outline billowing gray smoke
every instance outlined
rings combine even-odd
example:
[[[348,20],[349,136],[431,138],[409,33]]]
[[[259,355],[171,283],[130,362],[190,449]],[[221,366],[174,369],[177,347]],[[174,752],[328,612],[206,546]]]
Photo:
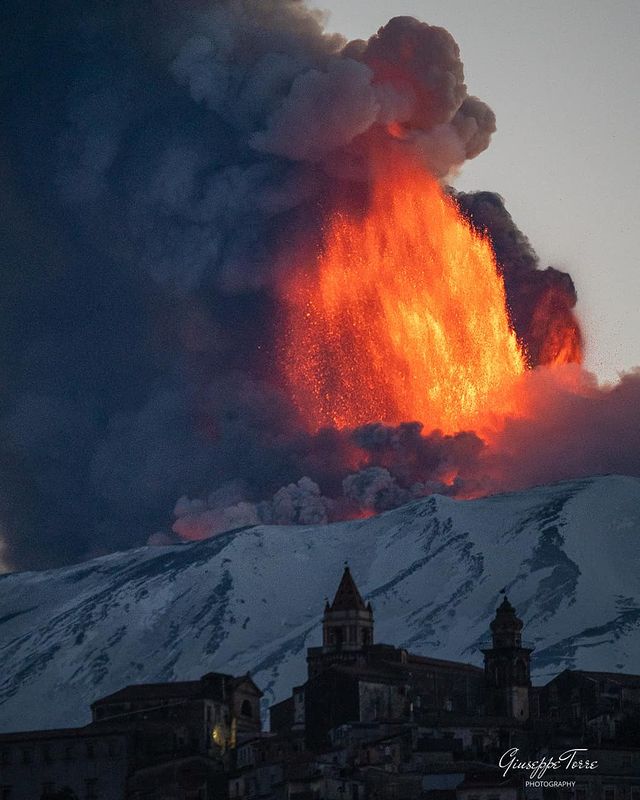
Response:
[[[499,263],[502,267],[511,319],[519,341],[526,343],[526,352],[531,366],[554,362],[563,348],[568,361],[577,360],[582,347],[582,335],[573,311],[578,298],[570,275],[553,268],[539,269],[539,260],[528,240],[515,225],[500,196],[490,192],[459,193],[455,195],[460,208],[478,231],[488,231]]]
[[[467,93],[458,48],[448,32],[405,17],[393,19],[366,43],[324,34],[321,17],[297,0],[175,0],[53,3],[7,0],[2,8],[0,66],[3,74],[0,193],[3,205],[1,325],[0,511],[5,563],[15,567],[41,567],[166,537],[175,506],[177,533],[187,537],[260,520],[305,523],[388,507],[436,488],[453,493],[483,490],[482,441],[472,432],[449,438],[430,431],[428,419],[393,430],[376,424],[357,431],[303,432],[278,379],[274,346],[280,311],[276,291],[289,265],[314,251],[324,218],[337,204],[366,204],[369,142],[411,149],[439,177],[485,149],[496,124],[492,111]],[[494,196],[484,195],[459,198],[473,223],[490,230],[501,262],[514,321],[534,364],[546,360],[538,348],[540,299],[561,288],[568,314],[576,298],[569,276],[539,269],[531,249]]]

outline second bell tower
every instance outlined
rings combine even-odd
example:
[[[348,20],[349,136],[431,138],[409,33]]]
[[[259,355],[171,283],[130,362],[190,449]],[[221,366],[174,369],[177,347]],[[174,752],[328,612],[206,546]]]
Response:
[[[532,648],[523,645],[521,634],[523,623],[517,616],[514,608],[505,596],[504,600],[497,610],[495,618],[491,623],[492,647],[484,650],[485,664],[485,681],[488,692],[489,704],[489,713],[524,720],[529,718],[530,658]]]

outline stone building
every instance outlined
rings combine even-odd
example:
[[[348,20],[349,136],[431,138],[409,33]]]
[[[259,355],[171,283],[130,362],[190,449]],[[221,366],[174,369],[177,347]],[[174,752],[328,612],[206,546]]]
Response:
[[[592,743],[622,739],[640,746],[640,675],[578,670],[564,670],[540,690],[540,714],[554,721],[558,729],[567,733],[580,734]]]
[[[522,624],[506,599],[498,611],[492,627],[493,647],[485,651],[485,669],[466,663],[414,655],[404,649],[375,642],[373,608],[363,600],[347,565],[334,598],[324,609],[322,646],[309,648],[307,653],[308,677],[304,685],[295,688],[291,697],[271,708],[271,726],[274,731],[304,731],[307,746],[315,750],[327,744],[329,731],[344,723],[392,720],[417,720],[436,710],[465,716],[487,714],[523,720],[528,717],[529,658],[530,648],[523,647],[520,638]]]
[[[92,723],[82,728],[0,734],[0,800],[37,800],[53,798],[63,789],[79,800],[156,800],[160,797],[170,800],[210,800],[226,793],[226,772],[229,768],[231,753],[237,742],[261,730],[259,702],[262,693],[248,675],[237,677],[221,673],[208,673],[198,680],[169,683],[130,685],[92,704]]]
[[[198,680],[150,684],[130,685],[93,703],[91,707],[93,722],[98,723],[131,720],[145,720],[151,722],[170,722],[178,745],[186,744],[196,752],[214,754],[235,745],[237,738],[254,734],[261,729],[260,710],[260,700],[262,692],[248,675],[237,677],[222,673],[207,673]]]
[[[36,800],[68,787],[76,798],[84,800],[122,800],[136,747],[135,732],[118,726],[106,726],[0,734],[0,799],[5,800]]]

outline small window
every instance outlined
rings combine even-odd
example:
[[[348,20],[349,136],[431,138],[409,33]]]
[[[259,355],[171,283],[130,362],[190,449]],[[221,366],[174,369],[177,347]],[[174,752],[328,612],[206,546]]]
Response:
[[[603,794],[603,800],[616,800],[616,794],[614,786],[605,786]]]
[[[97,800],[98,797],[97,792],[97,779],[95,778],[85,779],[85,796],[86,800]]]
[[[33,758],[32,754],[30,750],[26,749],[22,751],[22,763],[24,764],[28,764],[32,763]]]
[[[0,786],[0,800],[13,800],[14,796],[12,792],[12,787],[9,785]]]
[[[0,753],[0,764],[5,766],[11,763],[11,750],[2,750]]]
[[[86,754],[88,759],[94,759],[95,757],[95,747],[93,743],[89,742],[88,742],[86,746]]]

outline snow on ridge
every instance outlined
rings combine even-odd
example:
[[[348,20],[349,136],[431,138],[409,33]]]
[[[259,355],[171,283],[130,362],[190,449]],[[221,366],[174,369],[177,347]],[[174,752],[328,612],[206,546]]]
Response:
[[[375,607],[376,638],[424,654],[481,663],[479,648],[503,586],[526,624],[525,637],[535,642],[534,675],[543,680],[568,667],[640,672],[640,479],[605,475],[465,502],[435,495],[370,519],[307,527],[258,526],[190,545],[143,548],[60,569],[4,576],[0,582],[0,714],[3,730],[86,723],[89,702],[127,683],[197,677],[209,669],[239,673],[250,669],[272,703],[304,677],[306,647],[319,643],[323,599],[334,591],[346,559],[361,589]]]

